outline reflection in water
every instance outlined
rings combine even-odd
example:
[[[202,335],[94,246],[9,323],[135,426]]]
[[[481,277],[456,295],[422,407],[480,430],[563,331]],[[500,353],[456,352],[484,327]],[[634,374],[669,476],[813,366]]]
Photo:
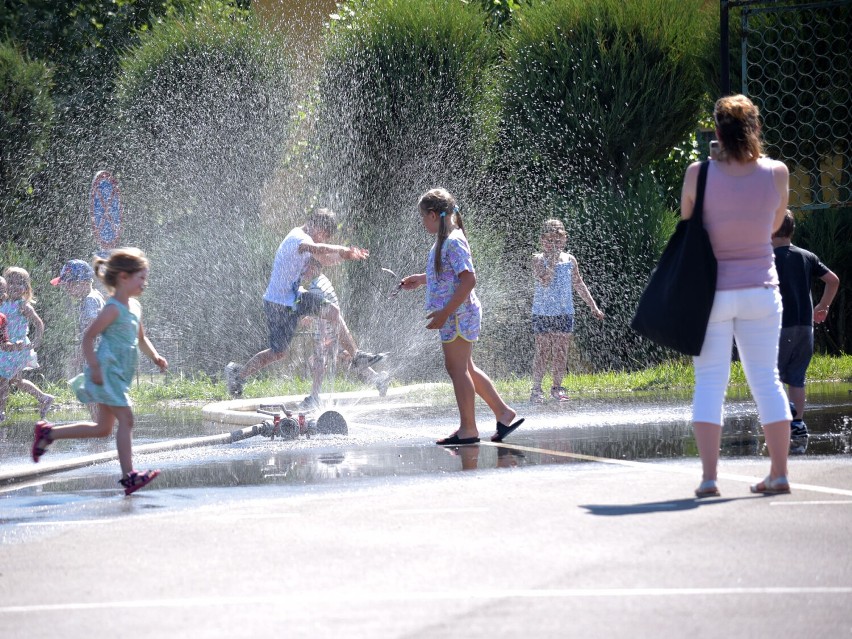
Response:
[[[349,436],[322,436],[294,441],[272,441],[257,436],[231,445],[202,447],[143,454],[139,464],[162,468],[164,472],[150,490],[275,485],[304,486],[357,478],[405,477],[546,464],[588,463],[577,459],[543,452],[547,450],[626,460],[647,460],[698,456],[689,416],[689,402],[681,398],[672,399],[595,397],[587,401],[575,400],[567,406],[526,407],[527,424],[508,442],[540,450],[520,452],[506,447],[486,445],[447,449],[433,445],[433,434],[443,432],[456,417],[449,410],[446,415],[385,411],[379,419],[371,412],[352,420]],[[852,453],[852,422],[847,385],[840,385],[831,393],[810,392],[806,419],[810,435],[807,445],[807,455],[835,455]],[[23,484],[13,490],[20,495],[90,491],[111,495],[118,494],[116,461],[69,472],[63,472],[31,485]],[[135,429],[135,443],[158,442],[215,434],[223,430],[203,425],[198,407],[139,416]],[[739,398],[729,401],[721,442],[723,457],[750,457],[766,454],[753,402]],[[32,468],[28,453],[32,435],[32,420],[12,420],[0,427],[0,462],[4,471]],[[109,439],[51,447],[51,461],[71,460],[102,450],[114,450],[114,443]]]

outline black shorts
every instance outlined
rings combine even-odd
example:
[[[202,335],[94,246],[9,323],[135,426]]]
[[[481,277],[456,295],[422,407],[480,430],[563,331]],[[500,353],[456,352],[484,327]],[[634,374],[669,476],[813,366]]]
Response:
[[[290,307],[264,300],[264,311],[266,316],[269,338],[269,347],[273,352],[280,353],[288,348],[295,334],[300,318],[309,315],[318,315],[326,302],[320,294],[309,291],[301,294],[297,300],[295,307]]]
[[[546,316],[533,314],[532,317],[532,328],[534,334],[553,333],[565,333],[569,334],[573,333],[574,315],[568,315]]]
[[[782,328],[780,333],[778,366],[780,379],[782,383],[802,389],[805,385],[806,372],[813,355],[814,347],[813,326],[792,326]]]

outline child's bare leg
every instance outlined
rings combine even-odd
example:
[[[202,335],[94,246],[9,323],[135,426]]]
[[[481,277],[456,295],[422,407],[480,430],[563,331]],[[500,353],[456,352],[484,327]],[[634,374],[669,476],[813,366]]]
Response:
[[[286,357],[288,351],[286,350],[279,352],[274,351],[270,349],[267,349],[258,353],[248,360],[240,370],[239,377],[244,380],[249,378],[262,369]]]
[[[474,364],[471,357],[468,363],[469,372],[474,384],[475,391],[486,403],[495,415],[496,420],[508,426],[512,423],[517,414],[514,410],[505,403],[499,394],[489,376]]]
[[[115,421],[115,416],[112,412],[112,407],[101,404],[97,404],[98,408],[98,419],[93,422],[77,422],[52,426],[50,433],[51,440],[62,439],[74,439],[97,438],[108,437],[112,432]]]
[[[134,416],[130,407],[120,407],[110,406],[108,410],[112,411],[118,421],[118,428],[116,434],[116,443],[119,460],[123,476],[126,478],[133,469],[132,456],[132,430],[134,422]]]
[[[572,335],[568,333],[552,333],[553,352],[552,375],[553,380],[552,385],[556,388],[560,388],[567,369],[568,353]]]
[[[550,342],[548,334],[535,334],[535,349],[533,363],[532,389],[540,392],[547,365],[548,357],[550,353]]]
[[[10,389],[10,380],[0,377],[0,414],[5,413],[6,406]]]
[[[321,310],[320,317],[337,325],[338,330],[337,334],[342,348],[354,358],[358,348],[353,336],[349,330],[339,309],[336,305],[330,304],[325,304]]]
[[[47,437],[42,436],[36,444],[38,448],[46,449],[49,444],[58,439],[77,439],[106,437],[111,434],[115,418],[106,405],[98,404],[98,420],[94,422],[80,422],[51,426]]]
[[[36,398],[37,403],[41,403],[49,396],[52,400],[53,396],[44,392],[37,386],[27,379],[25,379],[19,375],[16,375],[12,380],[12,382],[18,390],[21,390]]]
[[[442,344],[445,360],[445,366],[452,382],[460,415],[460,426],[458,432],[458,438],[470,438],[479,436],[475,416],[475,400],[476,388],[470,372],[471,363],[472,344],[460,338]]]

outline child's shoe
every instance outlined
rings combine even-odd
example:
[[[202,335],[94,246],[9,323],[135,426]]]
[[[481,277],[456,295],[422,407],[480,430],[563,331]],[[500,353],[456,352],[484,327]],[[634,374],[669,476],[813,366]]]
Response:
[[[556,400],[561,402],[568,401],[569,397],[567,391],[564,387],[558,386],[560,387],[552,387],[550,393],[551,397]]]
[[[52,427],[48,422],[41,420],[35,424],[34,433],[34,438],[31,452],[33,461],[37,463],[42,455],[46,452],[46,448],[53,441],[50,435]]]
[[[232,397],[238,397],[242,395],[243,391],[243,381],[240,376],[240,374],[242,367],[234,362],[229,362],[224,369],[224,374],[227,391]]]
[[[543,391],[540,389],[533,389],[531,392],[530,403],[535,404],[540,404],[546,402],[545,397]]]
[[[391,379],[391,377],[389,373],[385,371],[377,374],[374,383],[379,393],[379,397],[385,397],[387,394]]]
[[[300,409],[310,411],[315,410],[319,408],[319,399],[313,395],[309,395],[304,398],[300,404]]]
[[[791,433],[790,454],[795,455],[805,454],[807,450],[807,446],[809,438],[809,433],[806,424],[800,419],[791,421]]]
[[[51,407],[56,397],[48,394],[43,394],[42,398],[38,401],[40,418],[43,419],[45,418],[47,413]]]
[[[357,370],[368,368],[381,361],[385,358],[386,353],[373,353],[357,350],[352,360],[352,366]]]
[[[160,470],[149,470],[142,472],[132,471],[125,477],[119,480],[119,482],[125,489],[125,495],[129,495],[145,486],[158,476],[160,474]]]

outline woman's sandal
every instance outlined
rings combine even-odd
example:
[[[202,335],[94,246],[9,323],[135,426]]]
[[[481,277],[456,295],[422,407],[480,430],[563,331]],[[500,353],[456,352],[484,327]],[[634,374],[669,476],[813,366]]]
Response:
[[[701,482],[698,488],[694,491],[696,498],[716,497],[720,495],[717,485],[716,480],[706,480]]]
[[[35,424],[34,433],[34,439],[31,452],[33,461],[37,463],[42,455],[45,453],[47,448],[53,441],[50,435],[52,428],[48,421],[40,420]],[[40,446],[41,442],[46,442],[44,446]]]
[[[160,474],[160,470],[148,470],[143,472],[131,471],[128,476],[119,480],[119,482],[125,489],[125,495],[129,495],[145,486],[158,476]]]
[[[780,476],[774,479],[769,476],[766,476],[763,481],[749,487],[752,493],[769,495],[784,494],[788,494],[791,492],[789,482],[786,476]]]

